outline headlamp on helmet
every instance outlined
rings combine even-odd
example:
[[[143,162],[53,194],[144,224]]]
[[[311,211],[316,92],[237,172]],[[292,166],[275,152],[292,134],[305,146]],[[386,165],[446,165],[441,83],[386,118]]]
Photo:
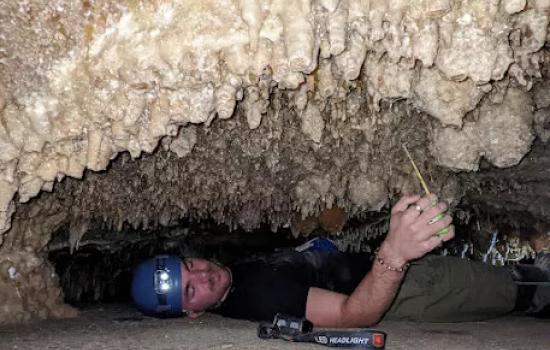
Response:
[[[161,255],[145,261],[138,266],[135,270],[132,285],[132,297],[138,309],[147,315],[159,317],[173,317],[183,315],[182,302],[181,279],[181,260],[178,256]]]

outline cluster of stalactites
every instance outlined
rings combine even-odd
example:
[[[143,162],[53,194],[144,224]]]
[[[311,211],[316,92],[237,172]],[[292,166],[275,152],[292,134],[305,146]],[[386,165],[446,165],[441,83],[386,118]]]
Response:
[[[87,1],[75,5],[69,0],[0,5],[0,31],[9,34],[2,38],[2,71],[7,78],[0,81],[0,233],[8,230],[14,209],[13,198],[17,192],[24,203],[42,190],[51,190],[54,182],[66,176],[81,178],[84,169],[101,170],[120,152],[128,150],[133,157],[154,150],[162,136],[175,136],[179,128],[190,123],[209,125],[215,117],[226,119],[233,115],[237,102],[241,100],[250,130],[257,128],[265,117],[274,88],[295,91],[291,102],[299,113],[302,132],[312,143],[323,147],[325,121],[322,112],[332,105],[331,113],[345,121],[347,116],[356,114],[361,103],[370,98],[375,112],[381,99],[409,99],[412,104],[441,122],[433,134],[432,149],[436,163],[453,169],[475,170],[482,155],[498,166],[509,166],[518,162],[532,144],[533,105],[528,91],[538,76],[544,59],[541,49],[546,41],[550,3],[544,0],[469,1],[301,0],[255,1],[247,0],[132,2]],[[464,115],[476,109],[479,115],[470,122],[464,122]],[[368,136],[372,119],[361,124]],[[360,92],[349,95],[350,85]],[[173,146],[181,152],[190,147]]]

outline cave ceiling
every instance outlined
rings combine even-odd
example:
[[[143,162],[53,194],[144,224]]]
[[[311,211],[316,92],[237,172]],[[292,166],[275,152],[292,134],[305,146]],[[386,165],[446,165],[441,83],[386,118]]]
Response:
[[[550,0],[432,0],[334,0],[102,1],[4,1],[0,6],[0,243],[2,284],[16,283],[18,275],[41,280],[29,288],[46,288],[52,304],[28,301],[32,292],[4,295],[17,306],[0,311],[0,321],[12,314],[22,319],[38,314],[45,317],[65,313],[51,311],[59,302],[59,291],[42,252],[54,231],[66,226],[76,241],[98,222],[109,230],[150,229],[175,225],[181,219],[212,220],[233,229],[251,230],[267,224],[273,231],[319,215],[329,208],[340,208],[350,218],[386,209],[402,194],[421,190],[402,148],[407,145],[433,190],[455,207],[466,205],[504,219],[509,212],[543,231],[549,222],[548,141],[550,137],[550,49],[548,33]]]

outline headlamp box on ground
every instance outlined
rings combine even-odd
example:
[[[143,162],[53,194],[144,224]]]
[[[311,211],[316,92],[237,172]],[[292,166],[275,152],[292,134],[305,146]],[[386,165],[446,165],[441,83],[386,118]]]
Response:
[[[378,350],[385,348],[386,333],[368,329],[356,329],[320,330],[313,332],[313,324],[305,318],[297,318],[280,314],[276,314],[273,323],[261,323],[258,328],[258,336],[263,339],[281,339],[296,342],[308,342],[331,347],[341,347]]]

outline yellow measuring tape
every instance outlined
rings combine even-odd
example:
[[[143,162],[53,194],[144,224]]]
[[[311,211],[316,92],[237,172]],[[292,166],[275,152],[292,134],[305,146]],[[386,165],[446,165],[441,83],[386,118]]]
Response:
[[[424,190],[427,195],[430,195],[431,193],[425,181],[412,157],[405,144],[402,145],[413,167],[417,177],[419,179],[422,186]]]
[[[431,193],[422,175],[419,170],[410,153],[404,143],[402,146],[406,153],[414,169],[415,173],[421,184],[424,190],[426,195],[430,195]],[[439,236],[448,233],[450,227],[446,227],[436,233]],[[433,219],[433,223],[434,223],[440,220],[444,217],[444,213],[442,213],[438,215]]]

